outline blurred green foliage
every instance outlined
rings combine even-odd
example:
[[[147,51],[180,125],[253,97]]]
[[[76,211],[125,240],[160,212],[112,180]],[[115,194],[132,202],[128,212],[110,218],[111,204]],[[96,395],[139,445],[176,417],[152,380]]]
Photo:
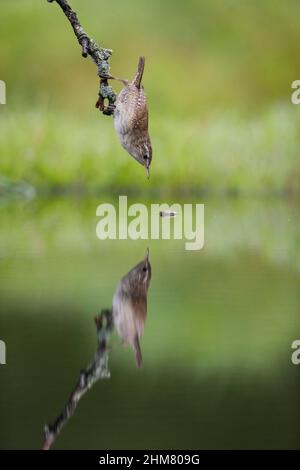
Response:
[[[145,187],[251,191],[299,191],[299,109],[290,102],[292,80],[299,79],[300,59],[298,48],[300,33],[298,23],[300,4],[295,0],[224,0],[150,1],[144,0],[112,0],[108,3],[97,0],[70,0],[86,31],[102,45],[115,50],[111,60],[112,74],[129,78],[133,75],[139,54],[145,54],[147,61],[144,82],[149,100],[151,133],[154,147],[151,183],[145,181],[143,168],[135,164],[120,146],[114,133],[112,119],[98,114],[94,107],[97,97],[98,81],[94,64],[81,58],[80,50],[69,24],[58,6],[42,0],[2,0],[0,8],[0,78],[7,82],[7,105],[0,108],[0,174],[13,179],[23,179],[37,186],[46,188],[71,186],[76,187]]]

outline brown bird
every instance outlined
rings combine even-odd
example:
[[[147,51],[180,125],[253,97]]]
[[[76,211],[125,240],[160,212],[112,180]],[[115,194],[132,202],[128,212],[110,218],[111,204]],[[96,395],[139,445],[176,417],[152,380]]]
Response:
[[[114,114],[114,125],[120,141],[125,150],[146,168],[147,175],[149,178],[149,171],[152,158],[152,148],[148,130],[148,110],[146,97],[141,82],[143,75],[145,63],[145,57],[140,57],[136,74],[132,82],[122,80],[125,86],[117,97]]]
[[[140,339],[144,331],[144,326],[147,314],[147,295],[151,277],[151,266],[149,260],[149,250],[143,261],[138,264],[122,278],[118,285],[113,298],[113,305],[112,309],[114,325],[118,334],[124,343],[131,346],[135,354],[136,363],[138,367],[142,367],[142,355],[140,345]]]

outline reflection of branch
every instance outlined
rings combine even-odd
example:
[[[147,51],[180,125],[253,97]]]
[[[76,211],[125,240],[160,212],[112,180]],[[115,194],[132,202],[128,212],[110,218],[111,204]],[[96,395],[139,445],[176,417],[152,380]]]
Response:
[[[110,85],[108,85],[108,79],[110,78],[109,69],[109,59],[112,54],[112,50],[100,47],[93,39],[91,39],[83,29],[78,19],[77,15],[71,8],[66,0],[47,0],[51,3],[55,1],[61,8],[71,24],[78,41],[82,48],[82,56],[85,57],[90,56],[96,64],[98,71],[98,75],[100,78],[100,82],[99,99],[96,106],[106,115],[112,115],[114,111],[114,104],[116,100],[116,94]],[[104,100],[107,99],[109,104],[106,108],[104,105]]]
[[[53,424],[44,426],[44,439],[43,450],[49,450],[61,431],[63,427],[73,415],[80,400],[85,394],[95,383],[99,379],[110,378],[110,372],[108,368],[108,356],[107,341],[113,328],[112,311],[110,310],[102,310],[95,320],[97,330],[98,346],[93,361],[87,366],[85,370],[81,371],[78,382],[69,399],[66,405],[58,417]]]

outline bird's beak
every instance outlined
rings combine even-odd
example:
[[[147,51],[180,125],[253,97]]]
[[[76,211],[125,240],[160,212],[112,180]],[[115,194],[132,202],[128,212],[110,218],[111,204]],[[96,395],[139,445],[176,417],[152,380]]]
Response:
[[[148,179],[149,179],[150,175],[149,165],[147,165],[146,168],[146,174]]]
[[[149,248],[147,248],[145,259],[146,262],[149,262]]]

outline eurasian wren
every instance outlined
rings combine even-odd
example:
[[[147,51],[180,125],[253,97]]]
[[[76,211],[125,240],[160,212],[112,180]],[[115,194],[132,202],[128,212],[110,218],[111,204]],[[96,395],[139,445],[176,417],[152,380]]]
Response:
[[[136,74],[131,82],[122,81],[125,85],[118,96],[116,101],[114,115],[114,124],[121,143],[127,152],[146,168],[147,175],[149,178],[149,170],[152,159],[152,148],[148,130],[148,110],[146,97],[141,82],[144,70],[145,61],[145,57],[140,57]]]
[[[141,368],[142,362],[142,355],[140,345],[140,339],[144,330],[144,326],[147,314],[147,295],[151,277],[151,267],[149,259],[149,253],[148,251],[146,257],[123,277],[120,281],[116,289],[113,299],[113,305],[112,309],[114,325],[118,334],[124,343],[130,345],[134,351],[137,366]]]

